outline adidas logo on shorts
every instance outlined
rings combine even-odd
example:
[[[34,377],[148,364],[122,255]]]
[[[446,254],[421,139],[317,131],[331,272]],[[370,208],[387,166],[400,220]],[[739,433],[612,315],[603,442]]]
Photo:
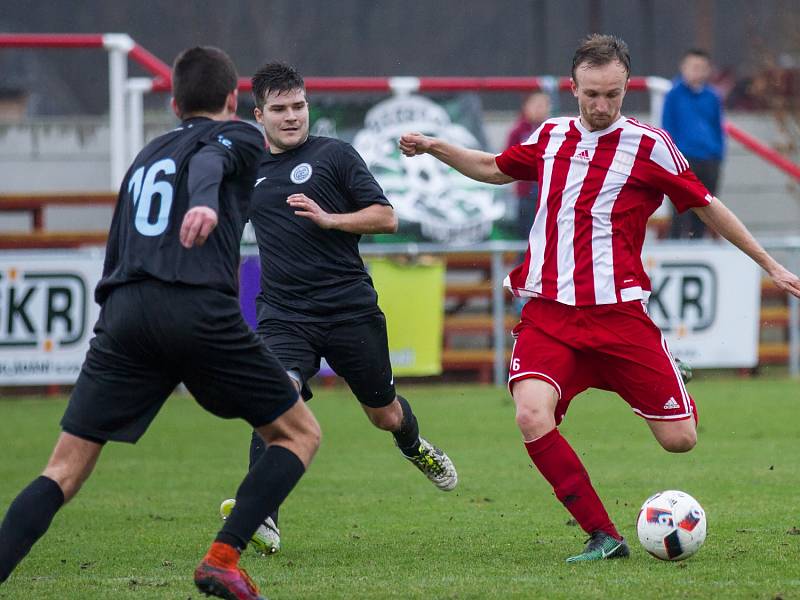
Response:
[[[675,397],[670,397],[670,399],[664,404],[663,409],[666,410],[676,409],[680,408],[680,406],[674,398]]]

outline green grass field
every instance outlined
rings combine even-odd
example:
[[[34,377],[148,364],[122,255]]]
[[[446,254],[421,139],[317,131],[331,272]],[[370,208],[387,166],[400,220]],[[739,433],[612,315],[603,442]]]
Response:
[[[528,460],[513,421],[513,407],[504,390],[487,387],[454,386],[402,388],[419,417],[423,434],[448,452],[459,469],[460,483],[455,491],[442,494],[401,458],[387,434],[372,428],[346,390],[319,390],[311,405],[323,427],[323,444],[314,464],[284,506],[281,523],[284,550],[276,557],[260,558],[248,551],[242,564],[272,599],[323,598],[500,598],[800,598],[800,384],[782,379],[716,379],[694,382],[690,388],[700,404],[700,442],[690,454],[670,455],[659,448],[645,424],[617,397],[595,391],[576,398],[562,430],[582,457],[613,518],[632,544],[630,560],[568,566],[563,559],[581,548],[585,538]],[[200,599],[190,579],[193,569],[220,525],[216,511],[221,500],[233,494],[246,466],[249,431],[244,423],[215,420],[184,396],[172,398],[138,446],[112,444],[106,449],[93,476],[73,503],[60,512],[48,533],[0,590],[2,599]],[[65,400],[0,400],[0,511],[43,468],[56,435]],[[699,554],[682,563],[663,563],[647,555],[636,540],[634,521],[640,505],[651,493],[672,487],[692,493],[707,510],[709,535]]]

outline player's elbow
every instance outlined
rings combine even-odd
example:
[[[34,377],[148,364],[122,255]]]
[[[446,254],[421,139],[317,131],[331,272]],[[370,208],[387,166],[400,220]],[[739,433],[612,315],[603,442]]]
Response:
[[[511,182],[515,180],[501,171],[497,165],[494,157],[491,157],[491,162],[487,162],[482,170],[480,180],[486,183],[497,185],[501,185]]]
[[[395,212],[390,206],[383,207],[378,219],[374,223],[374,229],[373,233],[381,233],[392,234],[397,232],[399,225],[398,217]]]
[[[386,225],[385,233],[393,234],[397,232],[399,227],[399,220],[395,212],[392,210],[387,220]]]
[[[513,180],[500,172],[490,172],[483,178],[483,182],[496,185],[500,185],[508,183]]]

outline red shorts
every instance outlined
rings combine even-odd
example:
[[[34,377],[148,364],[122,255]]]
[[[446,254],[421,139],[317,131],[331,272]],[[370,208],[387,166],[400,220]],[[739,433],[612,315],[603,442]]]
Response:
[[[523,308],[520,323],[512,330],[516,339],[509,368],[509,390],[517,380],[528,378],[542,379],[554,386],[560,396],[556,410],[556,423],[561,422],[573,397],[590,387],[616,392],[630,405],[634,412],[647,419],[660,420],[679,420],[689,418],[695,411],[694,403],[687,391],[661,332],[648,316],[642,303],[638,301],[588,307],[576,307],[534,297]]]

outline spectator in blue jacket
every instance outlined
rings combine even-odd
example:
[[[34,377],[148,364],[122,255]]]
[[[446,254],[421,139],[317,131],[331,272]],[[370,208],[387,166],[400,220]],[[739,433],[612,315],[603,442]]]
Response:
[[[698,49],[690,49],[684,54],[680,66],[680,74],[670,92],[666,95],[663,108],[663,128],[669,132],[677,146],[687,159],[692,170],[711,193],[716,195],[719,172],[724,153],[724,144],[722,126],[722,103],[720,97],[708,84],[712,68],[709,53]],[[701,239],[706,233],[706,226],[691,210],[681,214],[674,213],[670,229],[670,238],[678,238]]]

